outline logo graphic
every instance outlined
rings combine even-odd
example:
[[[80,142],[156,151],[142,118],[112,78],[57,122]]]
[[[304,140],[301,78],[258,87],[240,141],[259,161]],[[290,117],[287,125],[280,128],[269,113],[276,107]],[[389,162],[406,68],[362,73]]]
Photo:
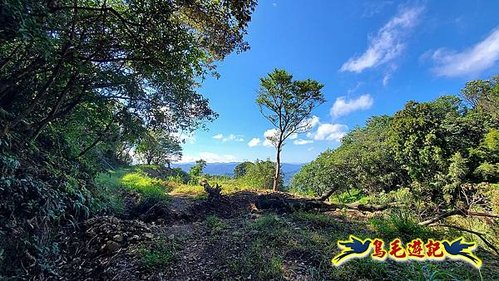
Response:
[[[378,238],[372,239],[361,239],[351,234],[348,240],[338,241],[337,244],[341,251],[338,255],[333,258],[332,262],[335,266],[339,266],[344,263],[354,258],[362,258],[366,257],[370,254],[371,258],[382,262],[388,258],[398,261],[415,260],[443,260],[446,258],[467,262],[477,268],[481,267],[482,261],[477,257],[473,253],[477,246],[475,242],[466,242],[462,236],[450,242],[446,240],[439,241],[439,240],[428,239],[426,243],[421,239],[415,239],[409,242],[405,247],[400,239],[395,239],[386,244],[383,240]],[[385,249],[385,245],[388,245],[389,249]]]
[[[371,243],[371,240],[367,239],[363,241],[356,237],[350,234],[349,240],[345,241],[338,241],[338,245],[342,251],[340,254],[332,259],[333,263],[338,266],[352,258],[356,257],[360,258],[364,257],[368,255]]]

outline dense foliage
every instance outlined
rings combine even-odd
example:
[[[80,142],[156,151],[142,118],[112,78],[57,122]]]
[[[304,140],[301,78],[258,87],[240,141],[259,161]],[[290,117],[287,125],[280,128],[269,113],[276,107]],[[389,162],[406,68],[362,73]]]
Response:
[[[305,166],[292,180],[292,190],[316,196],[336,194],[353,189],[361,189],[364,193],[373,195],[408,188],[416,200],[411,203],[422,205],[421,214],[431,215],[436,212],[456,207],[467,208],[477,204],[489,210],[492,203],[483,195],[487,188],[483,183],[498,183],[498,136],[499,120],[496,115],[499,104],[499,77],[495,77],[488,81],[470,81],[461,92],[463,100],[456,96],[444,96],[430,102],[408,102],[403,109],[395,113],[393,117],[383,116],[370,118],[364,127],[354,129],[344,137],[340,146],[336,149],[323,152],[316,160]]]
[[[246,162],[239,163],[234,169],[233,174],[234,178],[239,178],[245,176],[248,172],[250,168],[254,165],[254,163],[249,161],[244,161]]]
[[[249,162],[247,163],[252,163],[246,166],[247,170],[243,176],[239,178],[248,185],[260,189],[270,189],[274,187],[274,182],[276,171],[276,163],[269,160],[257,160],[253,163]],[[281,189],[283,185],[283,178],[281,170],[279,170],[279,180],[277,184],[278,189]]]
[[[343,138],[342,145],[337,149],[324,151],[317,159],[303,167],[293,178],[291,185],[292,189],[309,195],[320,196],[330,190],[341,192],[356,187],[362,187],[372,192],[387,191],[392,190],[403,184],[406,177],[401,169],[400,165],[395,160],[395,156],[392,152],[388,140],[389,136],[388,132],[392,118],[384,116],[370,118],[364,128],[356,128]]]
[[[138,157],[137,158],[141,160],[147,164],[164,165],[168,166],[170,168],[172,162],[180,160],[182,156],[182,149],[178,140],[172,136],[158,133],[159,132],[150,131],[146,135],[137,145],[135,151]]]
[[[0,151],[0,275],[19,277],[34,273],[49,274],[58,247],[53,242],[59,231],[58,226],[77,221],[92,212],[97,191],[92,178],[98,170],[129,162],[133,153],[138,153],[146,162],[167,164],[179,155],[179,137],[216,117],[205,98],[196,91],[196,86],[205,75],[214,73],[214,61],[221,59],[233,51],[245,51],[248,47],[243,39],[250,16],[256,4],[255,0],[143,1],[79,1],[50,1],[0,0]]]
[[[206,166],[207,166],[207,162],[205,160],[201,159],[200,159],[196,161],[194,167],[193,165],[189,171],[189,175],[193,178],[198,178],[203,175],[203,171]]]

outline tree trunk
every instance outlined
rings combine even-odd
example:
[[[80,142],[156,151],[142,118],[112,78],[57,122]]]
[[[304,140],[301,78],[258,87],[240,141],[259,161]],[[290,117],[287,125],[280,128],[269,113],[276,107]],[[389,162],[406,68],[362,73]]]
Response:
[[[279,187],[280,171],[280,164],[281,166],[280,159],[281,145],[283,144],[279,143],[278,142],[276,157],[276,164],[275,173],[273,181],[273,191],[279,191]]]
[[[333,194],[336,189],[334,188],[330,188],[327,192],[322,195],[318,200],[321,201],[325,201]]]
[[[115,117],[114,114],[110,121],[106,126],[103,131],[99,133],[97,138],[93,143],[78,154],[77,158],[79,158],[86,154],[89,151],[99,143],[103,138],[104,134],[106,134],[113,122]]]

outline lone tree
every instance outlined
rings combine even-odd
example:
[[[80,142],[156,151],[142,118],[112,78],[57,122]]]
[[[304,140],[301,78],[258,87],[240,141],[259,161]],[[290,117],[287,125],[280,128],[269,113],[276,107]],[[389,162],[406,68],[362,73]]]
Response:
[[[276,148],[276,167],[273,182],[273,190],[277,191],[279,187],[280,170],[281,162],[280,156],[285,140],[295,133],[302,133],[311,129],[310,116],[312,109],[326,101],[321,91],[323,85],[316,81],[310,79],[298,81],[293,80],[293,76],[286,71],[280,69],[276,69],[266,77],[261,78],[261,86],[256,101],[262,115],[274,125],[276,131],[269,137],[267,137]]]
[[[203,173],[204,168],[206,167],[207,163],[205,160],[201,159],[200,159],[196,161],[194,166],[191,167],[189,173],[191,176],[192,177],[200,177]]]
[[[182,158],[182,149],[180,145],[180,141],[176,138],[171,135],[160,132],[149,131],[143,139],[141,140],[136,149],[136,151],[140,158],[147,164],[165,165],[169,168],[171,168],[171,162],[179,160]]]
[[[234,169],[234,178],[240,178],[246,175],[251,167],[255,165],[253,162],[246,161],[237,165]]]

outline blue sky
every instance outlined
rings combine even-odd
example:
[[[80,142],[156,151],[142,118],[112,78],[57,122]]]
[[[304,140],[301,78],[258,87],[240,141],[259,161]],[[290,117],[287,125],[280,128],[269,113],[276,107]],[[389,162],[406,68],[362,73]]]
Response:
[[[465,0],[403,1],[261,0],[252,17],[246,38],[251,47],[249,51],[239,54],[233,54],[218,64],[219,79],[210,76],[203,82],[199,91],[210,100],[211,107],[221,116],[213,122],[207,124],[207,130],[199,130],[185,140],[182,162],[190,162],[201,158],[210,162],[226,162],[274,158],[275,150],[265,139],[265,132],[273,127],[260,113],[255,103],[260,78],[277,68],[283,68],[293,74],[295,79],[311,78],[324,84],[323,92],[327,101],[312,112],[314,128],[308,133],[301,134],[286,142],[282,155],[283,162],[302,163],[311,161],[324,150],[337,147],[345,133],[357,126],[362,126],[371,115],[392,114],[403,107],[408,100],[427,101],[446,94],[457,94],[467,80],[486,79],[499,72],[499,1]]]

